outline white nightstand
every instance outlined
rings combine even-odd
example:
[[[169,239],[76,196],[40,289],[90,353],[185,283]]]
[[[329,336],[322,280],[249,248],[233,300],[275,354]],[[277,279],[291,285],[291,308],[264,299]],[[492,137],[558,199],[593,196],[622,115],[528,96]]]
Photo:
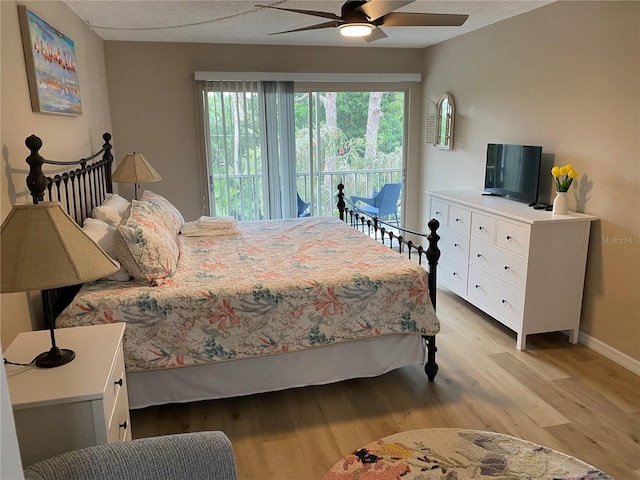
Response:
[[[94,445],[131,440],[129,411],[122,345],[125,323],[56,329],[55,334],[58,347],[75,350],[76,357],[71,363],[55,368],[44,368],[6,365],[7,378],[22,461],[25,467],[41,460],[63,452]],[[3,355],[11,362],[28,363],[38,354],[50,349],[51,343],[49,330],[20,333]]]

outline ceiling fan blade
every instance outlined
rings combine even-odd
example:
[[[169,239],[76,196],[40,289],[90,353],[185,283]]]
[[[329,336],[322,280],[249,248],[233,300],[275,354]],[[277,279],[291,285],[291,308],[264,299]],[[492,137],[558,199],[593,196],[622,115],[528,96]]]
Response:
[[[376,22],[376,25],[393,26],[460,26],[464,24],[469,15],[463,14],[440,14],[418,13],[410,13],[392,12],[383,17],[380,22]]]
[[[363,37],[367,42],[371,42],[382,39],[383,38],[387,38],[387,36],[381,28],[377,27],[372,30],[372,32],[368,35],[364,37]]]
[[[318,11],[309,10],[295,9],[279,7],[264,5],[254,5],[258,7],[273,9],[292,12],[309,15],[325,18],[328,18],[334,20],[338,20],[341,18],[333,13]]]
[[[371,0],[360,6],[359,9],[368,17],[370,21],[374,21],[379,18],[384,16],[404,6],[414,2],[416,0]]]
[[[330,21],[332,22],[327,22],[310,26],[284,31],[272,33],[268,35],[277,35],[287,33],[298,32],[303,31],[337,27],[342,23],[338,21]]]

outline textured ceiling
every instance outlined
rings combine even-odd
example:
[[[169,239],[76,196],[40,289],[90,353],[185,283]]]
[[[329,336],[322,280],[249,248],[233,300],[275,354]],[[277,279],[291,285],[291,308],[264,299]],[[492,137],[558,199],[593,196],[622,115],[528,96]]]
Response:
[[[486,0],[466,1],[447,0],[443,1],[418,0],[398,10],[399,12],[468,14],[469,18],[462,27],[385,27],[384,31],[389,36],[371,43],[361,39],[348,39],[341,36],[338,30],[334,28],[276,35],[270,33],[299,28],[324,22],[326,19],[301,14],[257,7],[258,4],[292,8],[331,12],[339,15],[343,1],[279,0],[242,0],[238,1],[212,0],[205,1],[185,0],[65,0],[66,4],[104,40],[246,44],[277,45],[354,46],[406,48],[422,48],[548,4],[550,1],[505,0],[501,1]]]

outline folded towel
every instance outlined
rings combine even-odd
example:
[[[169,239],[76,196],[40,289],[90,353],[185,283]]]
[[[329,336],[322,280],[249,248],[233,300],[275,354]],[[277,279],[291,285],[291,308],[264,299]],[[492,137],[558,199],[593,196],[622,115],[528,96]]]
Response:
[[[235,235],[239,233],[236,227],[230,228],[218,228],[214,229],[208,228],[203,228],[199,226],[197,220],[192,222],[187,222],[183,225],[181,229],[181,233],[185,236],[196,237],[203,237],[231,235]]]
[[[196,222],[198,227],[206,229],[222,229],[237,228],[237,220],[232,217],[217,217],[201,216]]]

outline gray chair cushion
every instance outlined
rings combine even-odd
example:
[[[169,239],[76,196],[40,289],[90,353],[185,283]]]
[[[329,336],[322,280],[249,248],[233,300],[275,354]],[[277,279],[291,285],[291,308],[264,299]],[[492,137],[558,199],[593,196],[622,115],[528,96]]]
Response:
[[[237,480],[236,465],[231,443],[224,433],[208,431],[146,438],[127,442],[102,445],[69,452],[38,462],[24,470],[26,480],[196,480],[204,479],[223,480]]]

